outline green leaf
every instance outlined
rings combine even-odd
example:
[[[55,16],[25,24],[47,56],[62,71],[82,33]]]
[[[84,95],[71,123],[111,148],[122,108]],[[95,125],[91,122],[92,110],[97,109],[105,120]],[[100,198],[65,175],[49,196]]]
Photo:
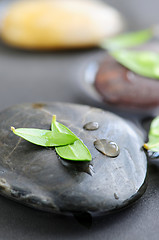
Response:
[[[68,160],[77,161],[91,161],[92,159],[91,155],[88,149],[80,139],[78,139],[72,144],[65,146],[59,147],[55,147],[57,153],[60,157]]]
[[[155,118],[151,123],[149,134],[149,139],[148,143],[145,143],[144,146],[145,149],[154,151],[155,152],[159,152],[159,116]]]
[[[65,133],[58,133],[49,130],[45,130],[30,128],[21,128],[15,129],[14,127],[10,127],[14,134],[15,134],[28,141],[37,145],[48,147],[59,146],[66,145],[74,142],[76,139],[73,135]]]
[[[56,121],[56,115],[53,115],[51,126],[51,130],[54,132],[59,133],[71,134],[70,135],[74,136],[75,140],[79,139],[78,138],[74,133],[73,135],[73,132],[68,128],[62,124]]]
[[[69,129],[62,124],[57,122],[56,120],[56,116],[53,116],[53,118],[51,126],[52,131],[54,131],[57,133],[66,133],[70,134],[76,138],[76,141],[72,144],[65,146],[60,147],[56,147],[55,149],[57,153],[60,157],[68,160],[77,161],[91,161],[92,159],[91,153],[90,153],[88,149],[80,139]]]
[[[159,54],[157,53],[152,52],[148,51],[138,51],[122,50],[118,50],[111,53],[111,54],[115,59],[117,61],[124,66],[130,70],[138,74],[139,75],[146,77],[151,78],[159,79]]]
[[[156,119],[155,117],[151,123],[150,129],[150,133],[155,136],[158,136],[159,138],[159,116],[156,117]]]
[[[152,38],[154,34],[152,29],[148,29],[140,31],[130,33],[122,34],[112,38],[104,41],[103,43],[102,41],[101,47],[110,51],[119,49],[123,48],[132,47],[142,44],[146,42]]]

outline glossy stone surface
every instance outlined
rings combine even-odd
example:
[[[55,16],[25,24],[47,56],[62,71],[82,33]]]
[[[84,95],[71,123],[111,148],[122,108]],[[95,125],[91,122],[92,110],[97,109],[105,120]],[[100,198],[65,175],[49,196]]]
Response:
[[[147,170],[147,160],[145,155],[141,148],[143,144],[143,138],[138,129],[117,116],[99,109],[81,105],[58,103],[36,103],[34,104],[24,104],[15,106],[5,110],[0,113],[0,190],[1,194],[28,205],[42,210],[65,214],[66,213],[89,212],[93,214],[108,213],[124,207],[128,205],[137,199],[144,193],[146,186],[145,181]],[[92,155],[93,173],[89,174],[84,168],[84,163],[78,163],[78,167],[75,163],[67,164],[67,160],[60,160],[54,149],[37,146],[26,141],[13,134],[10,130],[11,124],[16,128],[21,127],[49,129],[53,114],[57,114],[57,120],[71,129],[86,144]],[[117,143],[120,148],[120,153],[118,157],[114,158],[110,158],[102,154],[96,150],[93,144],[96,139],[101,139],[106,138]],[[97,121],[101,127],[95,131],[87,131],[83,129],[84,122]],[[86,163],[86,169],[88,169],[88,163]]]
[[[159,81],[155,79],[144,77],[134,73],[126,68],[120,64],[113,58],[111,56],[107,55],[99,65],[99,68],[95,77],[95,81],[94,85],[96,89],[101,96],[104,102],[115,106],[119,106],[128,108],[143,109],[148,109],[153,108],[159,106]],[[151,42],[135,49],[137,50],[152,51],[158,53],[159,51],[159,44]]]

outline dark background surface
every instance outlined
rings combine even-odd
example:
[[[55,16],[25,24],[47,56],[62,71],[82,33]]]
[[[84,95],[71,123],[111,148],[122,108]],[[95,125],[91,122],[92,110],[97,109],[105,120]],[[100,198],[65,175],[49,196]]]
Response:
[[[56,216],[52,214],[40,212],[21,205],[3,197],[0,197],[0,239],[7,240],[27,240],[76,239],[95,239],[136,240],[150,239],[159,240],[159,163],[154,161],[149,164],[149,172],[148,187],[146,192],[140,200],[134,205],[118,213],[108,216],[93,219],[92,225],[89,229],[77,222],[74,218],[63,216]],[[104,53],[101,49],[93,49],[87,50],[44,53],[38,53],[15,50],[5,46],[0,42],[0,110],[5,108],[14,104],[25,102],[59,101],[88,104],[96,106],[101,105],[85,94],[85,87],[81,82],[84,76],[84,72],[90,62],[103,57]],[[119,9],[124,16],[127,24],[127,29],[134,30],[148,27],[159,22],[159,13],[158,15],[159,4],[159,0],[135,0],[131,1],[123,0],[110,0],[106,2]],[[5,0],[0,0],[0,6],[8,2]]]

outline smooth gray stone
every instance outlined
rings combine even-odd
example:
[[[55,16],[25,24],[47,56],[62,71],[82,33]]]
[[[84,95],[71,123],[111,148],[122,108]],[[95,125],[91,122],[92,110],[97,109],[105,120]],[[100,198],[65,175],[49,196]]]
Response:
[[[95,214],[108,213],[124,207],[130,204],[140,197],[144,192],[146,188],[147,162],[146,155],[142,149],[143,141],[143,136],[136,127],[117,116],[111,113],[99,109],[81,105],[58,103],[47,103],[39,104],[26,104],[16,105],[7,109],[0,113],[0,193],[17,201],[42,210],[63,214],[67,213],[88,212]],[[71,129],[86,144],[92,155],[93,174],[89,174],[84,170],[80,170],[88,167],[88,163],[78,163],[60,159],[53,148],[48,148],[37,146],[24,140],[13,134],[10,130],[10,126],[17,128],[31,128],[50,129],[50,126],[53,114],[57,114],[57,120]],[[95,148],[93,144],[95,140],[104,138],[113,141],[120,147],[120,154],[115,158],[108,157],[102,154]],[[83,129],[83,125],[91,121],[97,121],[101,127],[95,131],[87,131]]]

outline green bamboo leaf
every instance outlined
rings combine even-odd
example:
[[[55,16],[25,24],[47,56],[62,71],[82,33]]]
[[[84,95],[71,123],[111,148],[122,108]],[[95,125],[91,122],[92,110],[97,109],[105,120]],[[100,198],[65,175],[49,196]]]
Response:
[[[65,146],[59,147],[55,147],[57,153],[60,157],[68,160],[77,161],[91,161],[92,159],[91,153],[90,153],[88,149],[80,139],[78,139],[72,144]]]
[[[124,66],[130,70],[138,74],[139,75],[146,77],[151,78],[159,79],[159,54],[157,53],[152,52],[148,51],[138,51],[122,50],[118,50],[111,53],[111,54],[115,59],[117,61]]]
[[[56,116],[54,114],[51,126],[51,130],[60,133],[66,133],[70,134],[76,138],[76,141],[72,144],[66,145],[68,146],[56,147],[55,149],[57,153],[60,157],[68,160],[77,161],[91,161],[92,159],[91,153],[90,153],[88,149],[80,139],[69,129],[62,124],[57,122],[56,120]]]
[[[28,141],[37,145],[48,147],[59,146],[65,145],[73,143],[76,139],[73,135],[65,133],[58,133],[49,130],[45,130],[30,128],[21,128],[15,129],[14,127],[10,127],[14,134],[15,134]]]
[[[157,118],[154,118],[152,122],[151,121],[150,131],[148,131],[152,134],[150,135],[158,136],[159,138],[159,116],[155,117]]]
[[[151,124],[148,137],[149,139],[148,143],[145,143],[144,146],[145,149],[154,151],[155,152],[159,152],[159,116],[155,118],[151,123]]]
[[[110,51],[119,49],[123,48],[132,47],[142,44],[146,42],[152,38],[154,34],[153,31],[154,33],[153,29],[148,29],[144,30],[135,32],[122,34],[104,41],[105,42],[102,42],[100,46],[105,49],[109,50]]]
[[[51,130],[54,132],[58,133],[62,133],[69,134],[75,137],[77,141],[78,137],[74,134],[73,134],[71,130],[62,124],[56,121],[56,115],[53,115],[51,126]]]

